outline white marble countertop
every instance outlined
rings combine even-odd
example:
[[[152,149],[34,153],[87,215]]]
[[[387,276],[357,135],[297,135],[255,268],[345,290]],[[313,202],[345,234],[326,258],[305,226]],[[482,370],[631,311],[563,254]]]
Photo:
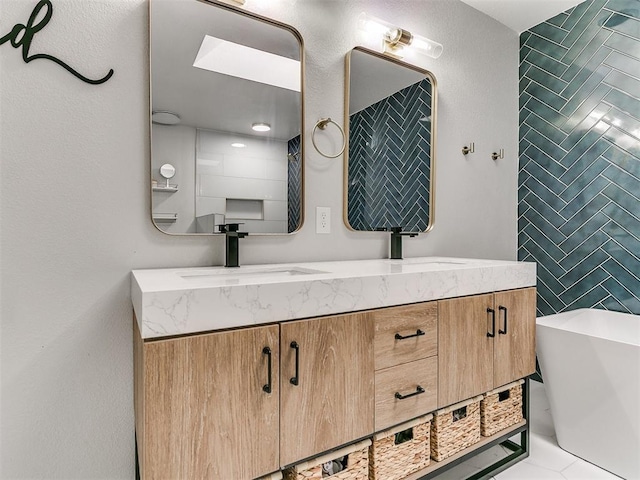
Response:
[[[242,266],[238,268],[210,267],[132,270],[131,292],[133,305],[142,337],[147,339],[334,314],[532,286],[536,284],[536,263],[441,257],[424,257],[399,260],[386,259]]]

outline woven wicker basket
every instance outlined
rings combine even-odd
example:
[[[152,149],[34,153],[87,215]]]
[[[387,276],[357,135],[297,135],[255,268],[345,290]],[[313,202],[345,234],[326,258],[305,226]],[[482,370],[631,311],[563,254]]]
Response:
[[[474,444],[480,440],[480,403],[482,395],[470,399],[435,412],[432,422],[430,450],[432,460],[441,461]]]
[[[356,444],[351,445],[289,468],[284,471],[284,480],[296,480],[319,479],[325,478],[333,480],[368,480],[368,450],[372,440],[365,440]],[[345,469],[327,477],[323,477],[322,466],[324,463],[344,456],[348,456],[347,465]]]
[[[400,480],[411,474],[428,466],[430,462],[430,451],[429,447],[430,437],[430,428],[432,415],[427,415],[391,429],[376,434],[372,444],[369,448],[369,480]],[[396,444],[396,435],[411,429],[413,438],[402,443]]]
[[[523,420],[523,409],[522,386],[524,380],[518,381],[501,387],[485,394],[483,399],[480,404],[481,426],[481,436],[490,436],[502,430]]]

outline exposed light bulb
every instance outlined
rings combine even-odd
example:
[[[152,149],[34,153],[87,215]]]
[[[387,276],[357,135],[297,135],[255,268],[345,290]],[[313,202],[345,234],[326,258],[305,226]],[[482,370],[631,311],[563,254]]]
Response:
[[[443,50],[443,46],[436,42],[427,38],[417,35],[413,35],[413,39],[410,45],[410,49],[427,56],[434,58],[438,58],[442,54]]]
[[[358,28],[364,31],[375,34],[383,36],[390,30],[398,29],[390,23],[369,15],[363,12],[360,15],[358,19]]]
[[[401,29],[389,23],[375,17],[368,15],[363,12],[358,18],[358,28],[364,38],[365,43],[378,43],[394,36],[393,32]]]

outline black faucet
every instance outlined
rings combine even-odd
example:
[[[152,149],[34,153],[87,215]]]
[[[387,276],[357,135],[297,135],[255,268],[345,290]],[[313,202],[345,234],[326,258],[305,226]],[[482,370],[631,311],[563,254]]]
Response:
[[[226,248],[225,267],[239,267],[239,239],[247,236],[248,232],[239,232],[238,230],[240,223],[230,223],[228,224],[223,224],[218,226],[220,233],[224,233],[226,238]]]
[[[391,227],[391,254],[390,259],[402,259],[402,236],[416,237],[419,233],[406,232],[402,232],[402,227]]]

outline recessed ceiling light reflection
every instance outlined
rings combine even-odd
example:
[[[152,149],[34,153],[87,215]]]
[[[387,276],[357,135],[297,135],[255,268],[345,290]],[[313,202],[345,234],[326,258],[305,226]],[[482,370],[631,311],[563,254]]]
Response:
[[[266,132],[271,130],[271,128],[269,124],[265,123],[255,123],[251,126],[253,130],[259,132]]]
[[[175,113],[168,111],[153,111],[151,115],[152,123],[156,124],[165,125],[176,125],[180,123],[181,119],[179,115]]]
[[[246,145],[242,143],[236,142],[234,143],[232,143],[231,146],[235,148],[242,148],[246,147]]]

